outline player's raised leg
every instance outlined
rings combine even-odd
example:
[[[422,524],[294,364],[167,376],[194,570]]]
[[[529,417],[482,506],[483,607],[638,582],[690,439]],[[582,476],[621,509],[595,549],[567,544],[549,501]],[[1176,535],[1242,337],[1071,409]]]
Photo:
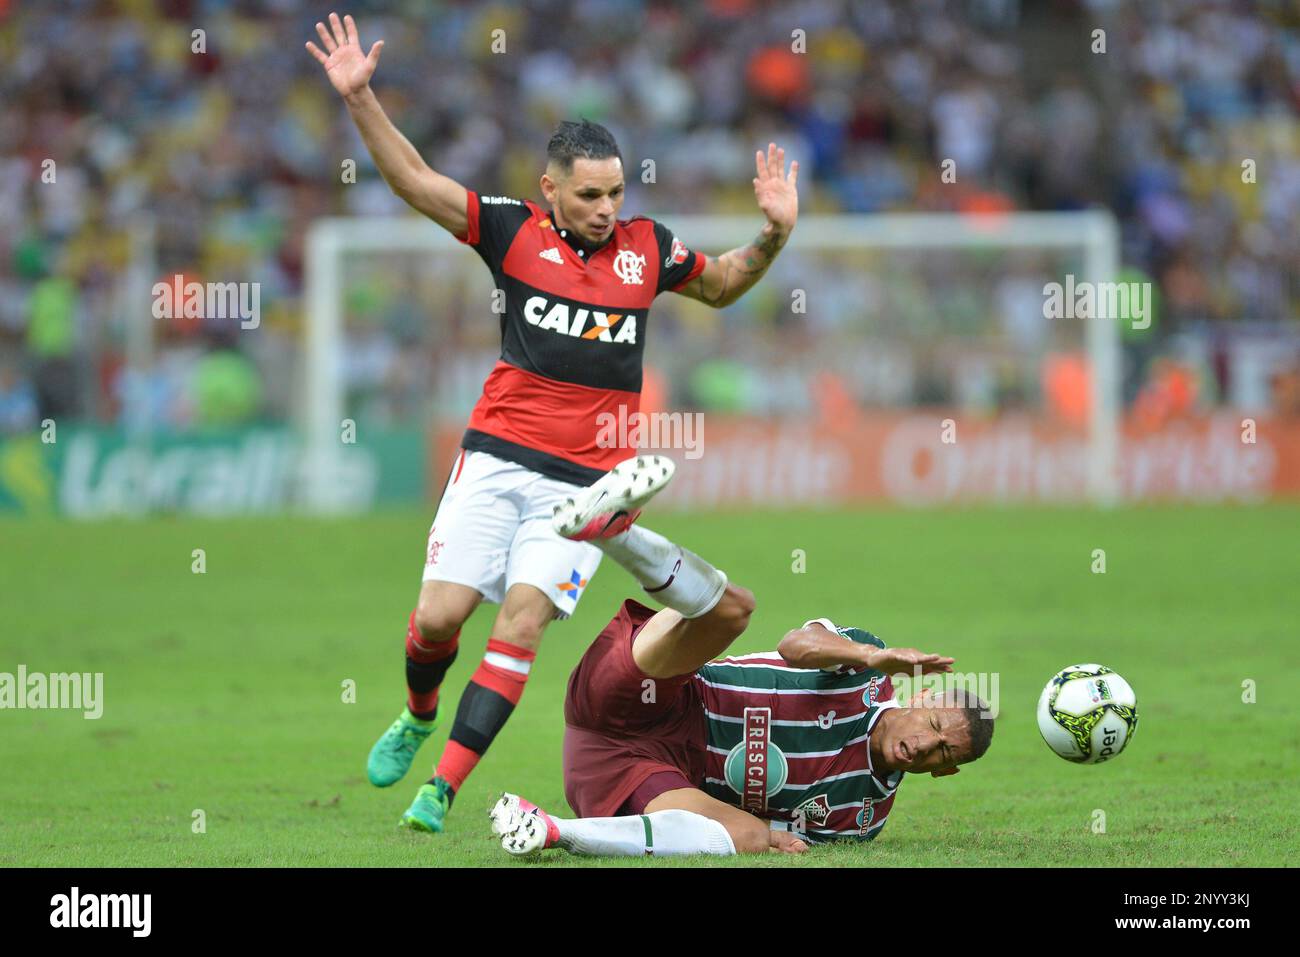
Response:
[[[440,581],[427,581],[422,584],[418,601],[408,620],[405,643],[406,662],[407,706],[372,748],[367,761],[367,777],[374,786],[384,787],[394,784],[407,773],[419,748],[436,727],[439,690],[448,670],[456,658],[461,627],[483,598],[478,591],[465,585]]]
[[[728,583],[726,574],[698,555],[644,526],[632,524],[648,500],[670,482],[675,467],[664,455],[642,455],[622,463],[583,493],[555,509],[554,530],[567,537],[589,541],[634,576],[650,596],[667,607],[642,627],[633,644],[633,656],[640,670],[654,679],[688,674],[720,654],[743,632],[754,609],[754,596],[746,589]]]
[[[637,519],[643,506],[671,482],[676,465],[668,456],[649,454],[636,456],[621,462],[590,486],[555,506],[553,520],[555,531],[563,537],[577,541],[609,539],[627,530]]]
[[[691,619],[703,616],[719,603],[726,589],[727,576],[700,557],[651,530],[634,524],[644,505],[670,482],[676,468],[670,459],[661,455],[641,455],[621,463],[582,493],[556,507],[553,523],[554,531],[567,538],[591,543],[628,571],[655,600]]]
[[[442,832],[444,820],[459,789],[505,725],[521,697],[545,629],[557,611],[551,599],[533,585],[517,584],[510,587],[497,617],[484,656],[461,697],[448,742],[438,762],[434,776],[422,786],[400,823],[407,828],[433,833]]]
[[[637,667],[650,678],[668,678],[689,674],[723,654],[729,645],[745,631],[755,607],[754,595],[747,588],[728,583],[716,604],[706,613],[696,618],[688,618],[672,608],[663,609],[650,619],[633,640],[632,655]]]

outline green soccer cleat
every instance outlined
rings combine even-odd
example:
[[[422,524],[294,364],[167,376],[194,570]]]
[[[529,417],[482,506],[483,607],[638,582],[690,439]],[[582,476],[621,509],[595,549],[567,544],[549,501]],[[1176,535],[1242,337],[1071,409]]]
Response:
[[[367,764],[367,775],[371,784],[377,787],[387,787],[399,781],[408,771],[419,748],[436,727],[436,711],[434,719],[426,721],[413,716],[407,707],[384,733],[371,749]]]
[[[421,786],[411,806],[403,815],[399,823],[399,827],[429,833],[440,833],[443,829],[443,821],[451,805],[452,791],[450,785],[440,778],[431,783],[427,783]]]

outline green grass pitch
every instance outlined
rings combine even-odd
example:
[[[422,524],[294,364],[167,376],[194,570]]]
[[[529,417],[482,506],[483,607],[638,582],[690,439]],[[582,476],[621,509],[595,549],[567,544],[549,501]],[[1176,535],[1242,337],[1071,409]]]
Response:
[[[818,616],[871,629],[892,643],[955,655],[958,670],[998,672],[1000,716],[989,756],[954,777],[905,779],[884,834],[872,844],[718,862],[768,866],[1045,865],[1299,865],[1300,747],[1300,505],[1116,510],[1035,509],[647,515],[645,521],[714,561],[757,594],[759,610],[737,650],[772,648],[786,629]],[[623,597],[638,594],[625,571],[606,561],[572,620],[551,626],[520,708],[456,801],[446,834],[435,837],[405,833],[394,826],[447,739],[452,709],[482,650],[494,608],[482,608],[467,627],[444,693],[444,720],[406,780],[384,791],[368,786],[363,771],[368,748],[404,704],[402,633],[418,587],[428,512],[413,510],[345,520],[278,518],[215,522],[168,519],[85,524],[0,520],[0,670],[104,672],[104,715],[97,722],[68,711],[0,710],[0,865],[623,866],[626,860],[592,862],[555,852],[531,863],[510,860],[490,837],[485,811],[500,790],[513,789],[566,815],[560,772],[563,690],[571,667]],[[1127,752],[1105,766],[1077,767],[1052,756],[1037,732],[1033,708],[1045,680],[1060,667],[1097,660],[1124,674],[1139,694],[1140,727]],[[206,574],[191,573],[192,550],[206,552]],[[683,866],[701,861],[648,859],[634,866]],[[1106,573],[1090,571],[1097,548],[1105,549]],[[792,572],[794,549],[806,552],[806,572]],[[206,833],[192,831],[195,809],[205,812]],[[355,681],[356,703],[344,703],[342,684]],[[1254,682],[1255,703],[1242,702],[1246,681]]]

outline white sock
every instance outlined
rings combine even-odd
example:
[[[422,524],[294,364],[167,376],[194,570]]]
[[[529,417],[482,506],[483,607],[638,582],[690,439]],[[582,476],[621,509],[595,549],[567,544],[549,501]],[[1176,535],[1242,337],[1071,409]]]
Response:
[[[670,541],[658,533],[638,525],[633,525],[626,532],[609,539],[597,539],[590,541],[616,562],[629,571],[655,600],[689,618],[698,618],[716,606],[726,589],[727,576],[698,555]]]
[[[675,856],[700,853],[721,856],[735,855],[736,851],[729,834],[721,823],[693,812],[671,809],[644,815],[601,818],[566,819],[552,818],[560,833],[558,845],[573,854],[593,856]]]

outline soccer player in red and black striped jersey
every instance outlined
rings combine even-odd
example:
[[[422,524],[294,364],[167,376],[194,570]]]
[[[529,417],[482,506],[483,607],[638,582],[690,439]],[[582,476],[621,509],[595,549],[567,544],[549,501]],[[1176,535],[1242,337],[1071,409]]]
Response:
[[[565,704],[564,780],[566,797],[578,818],[554,817],[517,795],[505,794],[490,813],[504,849],[519,856],[550,848],[591,855],[729,854],[775,850],[802,853],[811,843],[873,839],[883,830],[905,771],[945,776],[983,755],[992,738],[993,720],[986,704],[960,690],[914,695],[905,708],[896,702],[890,674],[951,672],[954,659],[909,648],[891,648],[871,633],[818,618],[788,632],[773,652],[715,659],[745,630],[754,607],[754,597],[700,557],[639,524],[613,537],[591,540],[632,574],[667,608],[657,612],[629,599],[592,644],[570,677]],[[561,534],[585,534],[582,496],[576,505],[557,510],[556,527]]]
[[[483,387],[429,533],[422,586],[405,634],[407,706],[369,754],[368,777],[378,787],[402,779],[437,718],[439,687],[457,654],[460,628],[482,600],[500,604],[486,652],[460,701],[445,751],[401,823],[416,829],[439,832],[454,796],[508,719],[525,687],[544,629],[551,620],[571,614],[600,562],[601,552],[587,543],[561,538],[550,527],[551,510],[636,451],[600,441],[606,413],[623,422],[638,411],[649,308],[657,295],[668,290],[720,308],[733,302],[760,279],[784,245],[797,221],[797,162],[786,172],[784,153],[773,144],[756,154],[755,199],[766,221],[753,242],[714,258],[693,252],[664,225],[644,217],[618,218],[626,190],[620,150],[608,130],[587,121],[562,123],[551,138],[540,186],[547,205],[509,197],[482,196],[430,168],[388,119],[369,85],[384,41],[363,52],[354,20],[333,14],[316,28],[323,48],[307,44],[345,104],[380,173],[396,194],[474,249],[492,271],[505,309],[499,316],[484,302],[484,318],[501,322],[502,356]]]

